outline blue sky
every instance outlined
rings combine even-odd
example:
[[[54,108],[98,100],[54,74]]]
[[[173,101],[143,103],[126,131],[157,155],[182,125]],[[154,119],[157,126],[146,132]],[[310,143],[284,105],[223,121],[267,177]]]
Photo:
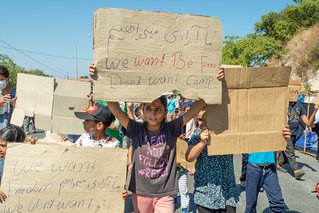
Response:
[[[0,18],[1,22],[0,39],[0,54],[6,54],[17,64],[27,69],[41,69],[47,74],[60,78],[72,77],[76,77],[75,43],[77,43],[78,67],[79,76],[87,75],[88,71],[88,65],[93,59],[92,45],[93,41],[93,37],[87,34],[93,34],[93,13],[98,8],[118,8],[160,11],[215,16],[221,20],[223,31],[223,36],[232,35],[245,36],[246,34],[254,32],[254,24],[260,20],[261,16],[269,12],[278,12],[285,8],[288,4],[293,4],[292,0],[190,0],[26,0],[1,1],[1,7]],[[66,58],[47,56],[40,54],[45,54],[59,56],[65,56]],[[35,54],[31,52],[40,53]]]

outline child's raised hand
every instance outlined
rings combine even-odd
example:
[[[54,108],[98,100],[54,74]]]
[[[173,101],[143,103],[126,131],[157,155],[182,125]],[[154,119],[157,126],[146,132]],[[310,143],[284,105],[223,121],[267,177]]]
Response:
[[[315,110],[318,110],[319,108],[319,103],[317,104],[315,104]]]
[[[285,139],[286,141],[290,140],[291,135],[291,131],[290,130],[289,125],[286,125],[282,130],[282,135]]]
[[[96,67],[95,61],[94,63],[93,61],[89,66],[89,72],[90,76],[93,76],[97,74]]]
[[[204,143],[205,145],[209,144],[209,143],[211,139],[211,135],[208,129],[204,130],[200,135],[201,143]]]
[[[224,68],[220,68],[217,74],[216,73],[216,78],[220,81],[224,79],[225,75],[224,70]]]

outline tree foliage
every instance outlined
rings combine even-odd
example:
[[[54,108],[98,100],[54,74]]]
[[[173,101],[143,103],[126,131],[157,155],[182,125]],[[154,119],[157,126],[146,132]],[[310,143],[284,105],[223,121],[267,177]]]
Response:
[[[223,59],[222,63],[224,64],[241,65],[245,67],[263,66],[271,56],[275,54],[280,55],[282,48],[282,43],[279,41],[271,37],[267,37],[259,34],[250,34],[243,38],[236,36],[231,36],[225,37],[226,41],[224,41],[223,53]]]
[[[314,25],[319,22],[319,0],[293,0],[294,4],[292,5],[288,5],[285,9],[278,13],[271,12],[262,16],[261,21],[255,24],[255,34],[249,34],[244,37],[231,36],[225,37],[223,52],[223,59],[222,63],[229,64],[247,66],[264,66],[271,57],[281,57],[284,52],[285,54],[284,44],[292,38],[298,32]]]
[[[23,73],[35,75],[42,76],[48,76],[43,71],[38,69],[30,70],[26,70],[25,68],[21,67],[14,63],[12,59],[8,56],[3,54],[0,54],[0,63],[8,68],[10,75],[10,79],[9,81],[11,85],[15,86],[16,84],[17,78],[17,74],[19,73]]]
[[[271,12],[261,17],[261,22],[256,23],[255,26],[256,33],[261,33],[266,36],[274,37],[276,39],[285,42],[292,38],[298,31],[307,28],[311,27],[319,21],[319,0],[293,0],[297,5],[290,5],[280,12],[276,13]]]

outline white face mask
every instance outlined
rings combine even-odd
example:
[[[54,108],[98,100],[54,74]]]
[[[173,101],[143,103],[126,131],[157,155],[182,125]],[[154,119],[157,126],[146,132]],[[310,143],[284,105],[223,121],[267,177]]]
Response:
[[[7,83],[6,80],[0,80],[0,90],[1,90],[7,87]]]

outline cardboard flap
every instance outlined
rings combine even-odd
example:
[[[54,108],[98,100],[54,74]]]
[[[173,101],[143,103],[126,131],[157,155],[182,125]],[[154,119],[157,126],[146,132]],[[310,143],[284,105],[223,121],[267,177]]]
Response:
[[[242,89],[257,88],[276,87],[287,86],[289,81],[290,71],[291,67],[283,67],[279,69],[278,67],[262,67],[258,68],[225,68],[225,77],[227,84],[228,89]]]
[[[17,98],[18,96],[15,112],[12,117],[13,123],[21,127],[24,115],[34,115],[35,117],[36,128],[50,131],[61,134],[82,134],[84,130],[83,129],[82,121],[74,116],[74,112],[81,111],[83,107],[88,105],[88,100],[87,95],[90,91],[90,82],[84,82],[61,79],[57,79],[39,76],[18,73],[17,90]],[[30,81],[30,85],[25,83]]]

